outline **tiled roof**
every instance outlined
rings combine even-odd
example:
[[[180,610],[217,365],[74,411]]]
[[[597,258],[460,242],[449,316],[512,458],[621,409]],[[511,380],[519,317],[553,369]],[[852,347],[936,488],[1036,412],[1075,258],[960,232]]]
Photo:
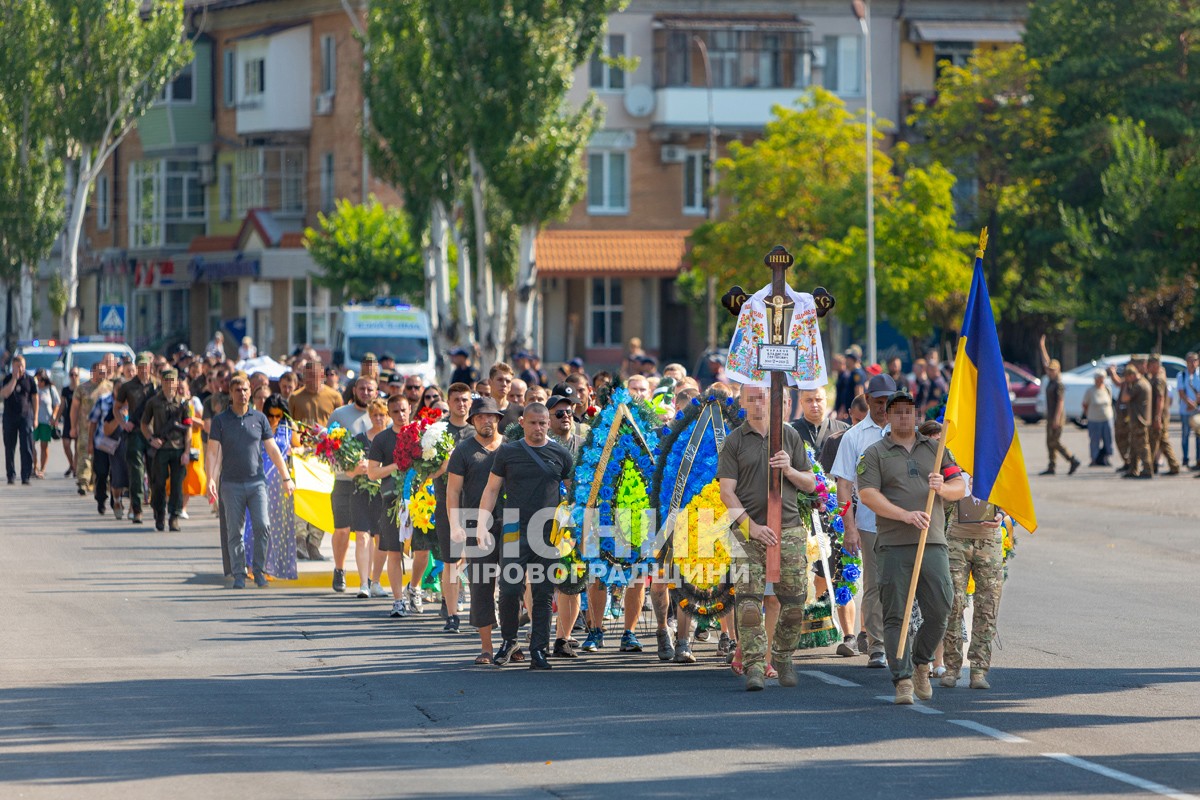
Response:
[[[686,265],[689,231],[673,230],[629,230],[607,231],[549,230],[539,234],[536,244],[537,273],[543,277],[582,277],[592,275],[627,275],[669,277],[677,275]]]

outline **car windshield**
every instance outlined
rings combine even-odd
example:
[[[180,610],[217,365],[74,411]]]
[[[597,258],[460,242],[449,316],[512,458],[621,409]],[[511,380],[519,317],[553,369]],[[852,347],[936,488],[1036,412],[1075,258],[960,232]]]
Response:
[[[413,364],[426,362],[431,358],[429,340],[425,337],[359,336],[352,336],[348,338],[347,356],[350,361],[361,363],[362,356],[370,352],[381,358],[385,355],[391,356],[397,364]]]
[[[129,353],[123,349],[116,348],[112,350],[99,350],[77,351],[73,352],[73,366],[91,371],[92,367],[110,353],[118,358]]]
[[[26,364],[26,370],[31,373],[36,373],[38,370],[43,369],[50,371],[55,361],[58,360],[61,354],[59,351],[43,351],[39,352],[23,353]]]

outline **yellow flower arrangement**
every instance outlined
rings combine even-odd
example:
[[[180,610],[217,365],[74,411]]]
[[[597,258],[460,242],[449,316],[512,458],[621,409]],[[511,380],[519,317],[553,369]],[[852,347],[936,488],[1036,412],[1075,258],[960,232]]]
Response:
[[[721,581],[731,562],[731,556],[726,538],[728,534],[728,522],[726,518],[726,509],[720,498],[719,480],[715,479],[698,492],[676,518],[674,539],[673,560],[683,579],[698,588],[706,589],[716,587]]]
[[[434,528],[434,515],[436,508],[436,499],[432,490],[432,481],[428,479],[421,484],[418,490],[414,492],[408,504],[410,518],[415,528],[427,533]]]

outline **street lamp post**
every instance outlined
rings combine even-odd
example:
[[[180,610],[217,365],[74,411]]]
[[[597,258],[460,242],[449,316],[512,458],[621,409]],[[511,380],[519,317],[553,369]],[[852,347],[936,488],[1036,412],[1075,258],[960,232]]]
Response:
[[[858,20],[864,36],[865,60],[866,173],[867,266],[866,287],[867,345],[866,359],[868,364],[877,364],[877,321],[875,263],[875,235],[873,167],[874,134],[872,84],[872,51],[868,0],[852,0],[852,11]]]
[[[716,216],[715,172],[717,130],[715,126],[714,103],[712,75],[706,43],[699,35],[693,35],[693,40],[700,52],[705,73],[707,96],[707,142],[706,163],[707,191],[705,198],[705,221],[711,221]],[[709,351],[715,350],[717,345],[716,284],[716,277],[710,274],[707,279],[707,315],[706,346]]]

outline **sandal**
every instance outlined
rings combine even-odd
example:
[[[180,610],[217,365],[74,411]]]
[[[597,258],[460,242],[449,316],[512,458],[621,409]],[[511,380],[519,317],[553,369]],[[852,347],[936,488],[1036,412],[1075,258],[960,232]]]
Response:
[[[518,648],[512,652],[510,659],[513,662],[522,662],[526,660],[526,657],[522,649]]]
[[[778,679],[778,672],[772,665],[768,664],[766,668],[765,674],[765,678],[770,679]]]
[[[492,653],[483,652],[475,658],[474,663],[476,665],[493,665],[494,663]]]
[[[730,662],[730,667],[733,673],[740,676],[744,674],[744,670],[743,665],[740,659]]]

